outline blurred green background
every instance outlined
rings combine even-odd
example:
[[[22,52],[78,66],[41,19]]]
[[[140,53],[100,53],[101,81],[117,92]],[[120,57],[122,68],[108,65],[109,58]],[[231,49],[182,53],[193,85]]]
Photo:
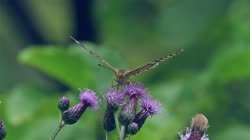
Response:
[[[6,140],[42,140],[49,139],[58,122],[59,112],[56,107],[58,99],[63,95],[69,96],[73,106],[78,100],[79,88],[90,88],[97,92],[100,99],[111,85],[113,73],[106,69],[97,66],[100,62],[83,50],[69,38],[69,34],[82,41],[115,66],[119,68],[134,68],[145,63],[183,48],[184,52],[180,55],[168,61],[162,63],[156,68],[132,78],[133,81],[141,81],[150,91],[152,96],[163,104],[163,108],[160,114],[149,119],[141,130],[133,139],[173,140],[179,139],[177,133],[185,129],[189,124],[192,117],[197,113],[202,113],[206,115],[210,125],[208,133],[211,140],[249,140],[250,136],[250,21],[250,0],[128,0],[124,1],[106,0],[74,0],[70,1],[64,0],[47,0],[41,1],[27,0],[23,1],[13,0],[0,0],[0,6],[0,116],[5,122],[7,129],[7,135]],[[102,127],[102,115],[104,111],[105,102],[102,98],[102,110],[94,111],[87,110],[81,119],[76,125],[66,126],[58,136],[57,140],[77,140],[84,139],[103,140],[105,136]]]

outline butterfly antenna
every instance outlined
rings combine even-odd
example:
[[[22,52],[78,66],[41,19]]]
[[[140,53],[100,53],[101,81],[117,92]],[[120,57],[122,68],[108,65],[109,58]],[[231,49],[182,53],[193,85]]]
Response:
[[[89,53],[97,58],[107,66],[106,69],[107,67],[116,73],[118,70],[111,65],[111,64],[106,61],[101,57],[95,53],[90,49],[88,48],[73,37],[71,36],[69,36],[70,38],[78,44],[84,49],[89,52]]]

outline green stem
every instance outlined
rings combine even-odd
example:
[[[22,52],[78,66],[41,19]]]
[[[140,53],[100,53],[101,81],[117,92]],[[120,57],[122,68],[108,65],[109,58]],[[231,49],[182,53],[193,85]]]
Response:
[[[129,135],[129,140],[131,140],[131,137],[133,136]]]
[[[65,124],[62,119],[62,114],[63,116],[62,111],[60,114],[60,118],[59,125],[56,129],[52,136],[51,136],[50,140],[54,140],[55,138],[63,127],[64,127]]]
[[[55,138],[63,127],[65,126],[65,123],[61,121],[59,125],[53,134],[50,140],[54,140]]]
[[[125,126],[123,125],[122,124],[121,128],[119,140],[124,140],[125,130]]]
[[[115,119],[116,129],[119,136],[120,133],[120,128],[118,120],[117,113],[115,112],[113,114]]]
[[[109,140],[110,133],[107,131],[106,132],[106,140]]]

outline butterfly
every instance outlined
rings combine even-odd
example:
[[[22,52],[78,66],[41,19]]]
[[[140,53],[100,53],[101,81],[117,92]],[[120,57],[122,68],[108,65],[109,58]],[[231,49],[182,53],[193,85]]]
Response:
[[[130,77],[134,76],[140,73],[144,72],[157,66],[161,62],[169,59],[179,54],[183,51],[183,49],[179,51],[171,53],[169,55],[161,57],[151,62],[147,63],[132,70],[124,70],[116,68],[104,59],[90,49],[85,46],[81,43],[71,36],[69,37],[78,44],[84,49],[92,55],[99,59],[104,65],[110,69],[115,73],[116,77],[115,81],[119,84],[117,85],[123,85],[127,83]]]

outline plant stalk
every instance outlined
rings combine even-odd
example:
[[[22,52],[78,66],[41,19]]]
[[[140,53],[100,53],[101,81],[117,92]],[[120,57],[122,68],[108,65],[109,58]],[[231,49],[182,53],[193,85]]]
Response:
[[[55,138],[63,127],[65,126],[65,123],[61,122],[60,124],[55,131],[52,136],[50,140],[54,140]]]
[[[106,133],[106,140],[109,140],[110,134],[107,130]]]
[[[120,128],[118,119],[117,114],[116,112],[113,113],[114,117],[116,126],[116,129],[119,136],[120,133]]]
[[[123,125],[122,124],[121,128],[119,140],[124,140],[125,130],[125,126]]]

